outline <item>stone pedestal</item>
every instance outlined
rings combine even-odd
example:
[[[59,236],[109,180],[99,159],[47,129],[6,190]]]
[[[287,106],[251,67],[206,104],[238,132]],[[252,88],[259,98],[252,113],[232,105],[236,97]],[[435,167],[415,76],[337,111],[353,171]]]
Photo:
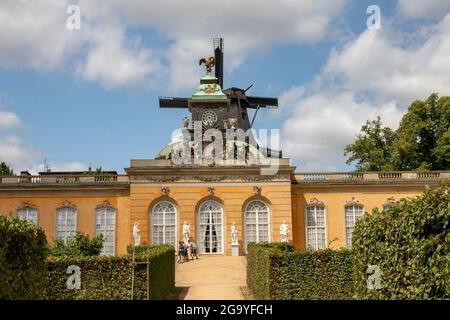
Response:
[[[233,243],[235,244],[231,244],[232,250],[232,256],[239,256],[239,244],[237,243]]]

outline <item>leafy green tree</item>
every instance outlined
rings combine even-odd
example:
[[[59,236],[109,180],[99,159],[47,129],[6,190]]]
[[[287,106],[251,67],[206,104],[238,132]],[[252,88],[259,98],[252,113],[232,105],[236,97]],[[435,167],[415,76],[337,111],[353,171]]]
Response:
[[[70,256],[75,257],[84,256],[82,257],[91,256],[96,256],[100,255],[103,245],[104,240],[103,235],[98,235],[91,239],[85,234],[81,232],[77,232],[76,236],[72,238],[65,242],[59,239],[55,239],[53,243],[49,247],[49,256]]]
[[[9,176],[14,175],[14,173],[12,169],[4,162],[1,162],[0,165],[0,176]]]
[[[450,168],[450,162],[444,160],[449,156],[441,153],[449,148],[448,140],[448,132],[450,129],[450,96],[438,98],[438,94],[431,94],[429,98],[424,101],[418,100],[412,103],[407,112],[401,120],[400,125],[396,133],[397,136],[394,143],[395,156],[392,160],[394,166],[396,170],[413,170],[417,169],[432,170],[445,170]]]
[[[379,118],[373,121],[367,121],[354,143],[345,147],[344,156],[350,155],[347,160],[347,164],[356,162],[356,170],[378,171],[383,170],[450,170],[450,97],[446,96],[439,98],[437,94],[433,93],[424,101],[418,100],[413,102],[408,109],[407,113],[401,119],[399,128],[395,131],[383,126]]]
[[[347,146],[344,150],[344,156],[351,154],[346,163],[350,164],[355,161],[357,162],[356,166],[357,170],[368,171],[393,170],[390,162],[392,151],[392,145],[395,135],[395,133],[388,127],[383,127],[383,126],[379,116],[376,120],[370,121],[368,120],[365,125],[362,126],[361,132],[354,143]]]

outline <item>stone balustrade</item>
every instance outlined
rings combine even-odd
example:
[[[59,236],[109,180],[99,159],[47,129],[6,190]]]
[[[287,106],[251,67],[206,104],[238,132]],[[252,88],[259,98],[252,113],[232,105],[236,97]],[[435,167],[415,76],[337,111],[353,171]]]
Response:
[[[414,172],[410,171],[400,172],[396,171],[394,172],[360,172],[338,173],[317,173],[313,172],[309,173],[295,173],[294,181],[304,183],[309,182],[314,183],[312,182],[331,181],[329,182],[338,181],[342,182],[363,181],[390,181],[413,180],[450,180],[450,171],[428,171]]]
[[[129,177],[125,175],[35,175],[37,176],[30,175],[25,176],[0,176],[0,185],[11,184],[34,184],[38,185],[47,184],[97,184],[120,183],[129,183]]]

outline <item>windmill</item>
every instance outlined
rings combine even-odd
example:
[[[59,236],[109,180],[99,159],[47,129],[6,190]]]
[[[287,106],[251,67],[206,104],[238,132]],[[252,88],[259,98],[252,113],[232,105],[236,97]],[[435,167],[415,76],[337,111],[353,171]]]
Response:
[[[217,128],[222,129],[226,129],[222,123],[228,119],[232,118],[236,119],[235,129],[241,129],[245,131],[249,130],[252,126],[259,109],[263,108],[278,109],[278,98],[272,97],[249,96],[245,93],[254,85],[252,85],[245,89],[235,87],[231,87],[222,91],[230,103],[221,105],[222,112],[219,112],[215,119],[218,124]],[[215,77],[221,89],[223,88],[224,54],[224,38],[214,38],[213,42],[215,69]],[[195,114],[191,107],[191,98],[177,97],[159,97],[159,104],[160,108],[187,108],[192,114],[192,120],[199,120],[198,115]],[[266,156],[272,156],[281,157],[281,151],[275,151],[266,148],[262,150],[260,149]],[[252,120],[249,119],[248,109],[255,110]],[[199,61],[205,63],[206,58]],[[203,113],[204,108],[199,111]]]

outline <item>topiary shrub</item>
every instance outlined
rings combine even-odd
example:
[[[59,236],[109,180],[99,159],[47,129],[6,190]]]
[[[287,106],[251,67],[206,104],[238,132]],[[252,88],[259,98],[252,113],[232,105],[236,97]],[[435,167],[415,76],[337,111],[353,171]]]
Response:
[[[351,252],[350,250],[324,250],[312,252],[308,251],[295,251],[292,245],[282,243],[260,244],[250,243],[248,247],[247,264],[247,286],[255,299],[293,300],[308,299],[351,299],[354,292]]]
[[[133,263],[130,256],[117,257],[77,256],[62,256],[58,257],[51,257],[48,262],[49,276],[49,285],[45,293],[45,298],[51,300],[81,299],[122,300],[128,300],[132,298]],[[175,252],[173,246],[167,245],[160,245],[148,247],[142,247],[140,254],[136,255],[134,269],[134,284],[133,299],[147,299],[147,295],[151,299],[164,299],[174,290],[175,282]],[[69,290],[67,286],[67,280],[70,275],[66,273],[67,268],[72,265],[79,266],[81,274],[81,288]],[[139,263],[149,261],[149,282],[147,286],[147,265]]]
[[[427,188],[421,196],[413,199],[403,199],[387,210],[382,212],[376,209],[372,213],[357,221],[353,235],[354,270],[355,276],[357,297],[367,299],[450,299],[450,206],[449,183],[434,189]],[[377,265],[381,272],[381,289],[369,289],[367,285],[367,276],[366,271],[369,265]]]
[[[0,299],[42,299],[46,285],[47,275],[47,267],[46,263],[47,251],[47,241],[43,230],[25,221],[0,215]]]

